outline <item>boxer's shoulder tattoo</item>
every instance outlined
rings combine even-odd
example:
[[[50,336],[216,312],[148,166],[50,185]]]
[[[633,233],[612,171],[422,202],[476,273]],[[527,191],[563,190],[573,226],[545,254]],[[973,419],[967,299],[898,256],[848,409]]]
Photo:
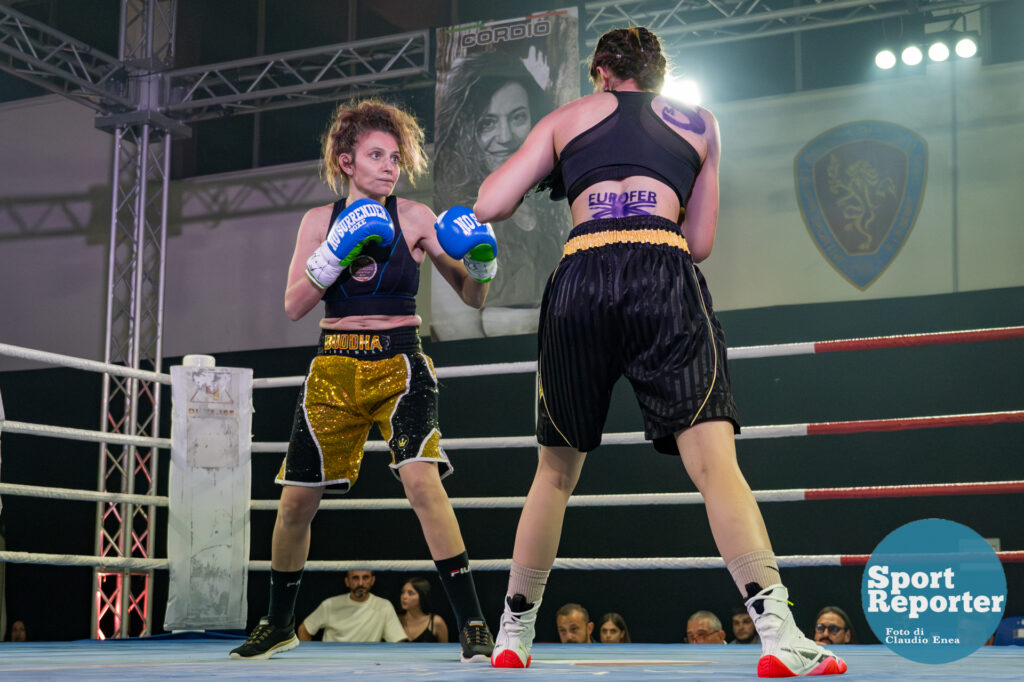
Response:
[[[588,194],[588,205],[593,219],[614,218],[641,215],[648,215],[657,206],[657,195],[656,191],[632,190],[633,191],[619,193],[613,192],[596,192]]]
[[[697,110],[688,107],[681,109],[677,109],[667,105],[662,109],[661,116],[666,122],[679,128],[699,134],[704,134],[707,126]]]

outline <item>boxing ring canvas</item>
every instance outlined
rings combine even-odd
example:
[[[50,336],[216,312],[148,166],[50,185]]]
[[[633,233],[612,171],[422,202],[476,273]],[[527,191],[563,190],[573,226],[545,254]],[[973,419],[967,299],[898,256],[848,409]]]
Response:
[[[128,640],[84,641],[65,643],[0,643],[0,677],[7,679],[63,679],[86,680],[134,679],[161,680],[203,679],[404,680],[433,680],[451,682],[478,680],[638,680],[678,679],[727,681],[755,679],[760,646],[661,644],[581,645],[537,644],[533,649],[533,663],[529,669],[497,669],[485,664],[459,664],[458,644],[361,644],[308,642],[291,651],[268,660],[249,661],[229,659],[227,653],[241,638],[154,638]],[[910,680],[1020,680],[1024,657],[1024,647],[984,647],[962,660],[940,665],[925,665],[904,659],[880,645],[852,645],[832,647],[850,666],[842,681],[891,679]]]

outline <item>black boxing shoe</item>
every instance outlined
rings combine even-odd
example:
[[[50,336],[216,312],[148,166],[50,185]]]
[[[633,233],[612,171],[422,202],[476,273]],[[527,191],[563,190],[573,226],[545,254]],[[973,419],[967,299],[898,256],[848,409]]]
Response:
[[[461,662],[484,662],[489,661],[494,647],[493,637],[488,627],[484,621],[479,619],[468,619],[460,632],[459,639],[461,646]]]
[[[299,640],[296,635],[294,626],[295,622],[293,617],[291,623],[286,627],[277,627],[271,624],[268,617],[264,617],[249,635],[245,643],[230,652],[230,657],[238,659],[267,659],[276,654],[291,650],[299,646]]]

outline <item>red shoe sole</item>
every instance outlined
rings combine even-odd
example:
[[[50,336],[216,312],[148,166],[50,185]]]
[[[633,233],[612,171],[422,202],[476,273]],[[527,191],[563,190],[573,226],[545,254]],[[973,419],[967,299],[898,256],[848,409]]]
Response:
[[[793,677],[798,676],[779,659],[772,655],[760,657],[757,671],[758,677],[774,678],[785,677]],[[844,661],[829,657],[805,675],[810,676],[844,674],[848,668]]]
[[[530,666],[532,656],[528,656],[525,666],[519,656],[510,650],[506,650],[491,659],[491,663],[493,667],[502,668],[526,668]]]

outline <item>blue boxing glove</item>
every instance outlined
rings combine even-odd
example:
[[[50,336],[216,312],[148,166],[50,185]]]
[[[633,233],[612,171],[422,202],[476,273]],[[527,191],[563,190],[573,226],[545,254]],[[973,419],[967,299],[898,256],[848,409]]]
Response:
[[[470,276],[478,282],[490,282],[497,272],[497,246],[494,232],[489,224],[481,224],[476,218],[471,209],[461,206],[454,206],[438,216],[434,226],[440,243],[445,252],[453,258],[462,260]]]
[[[385,207],[377,201],[370,199],[361,199],[347,206],[338,216],[330,227],[326,239],[308,259],[306,273],[312,284],[323,291],[337,280],[342,270],[346,267],[359,255],[366,244],[373,241],[385,246],[390,245],[395,236],[394,224]]]

